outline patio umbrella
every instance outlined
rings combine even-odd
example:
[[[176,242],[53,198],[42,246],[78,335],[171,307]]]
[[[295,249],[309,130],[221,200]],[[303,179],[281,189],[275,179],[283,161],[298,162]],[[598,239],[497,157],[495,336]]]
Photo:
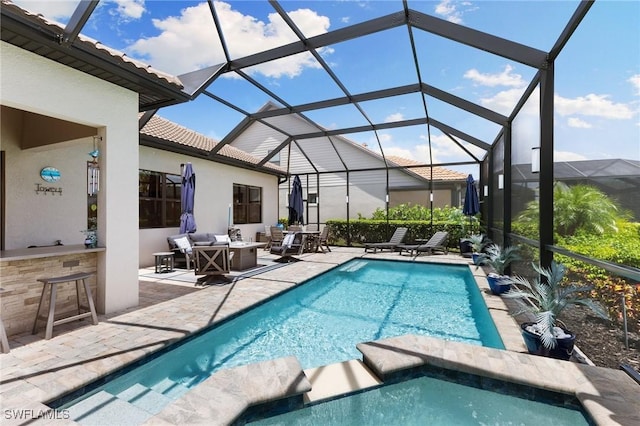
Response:
[[[196,222],[193,214],[195,190],[195,174],[193,171],[192,165],[189,161],[184,168],[182,177],[181,200],[180,232],[180,233],[195,232],[196,230]]]
[[[302,185],[300,179],[297,174],[294,178],[291,193],[289,199],[289,224],[298,223],[303,223],[303,196]]]
[[[475,182],[472,175],[469,174],[466,181],[467,184],[463,209],[463,214],[469,216],[470,226],[472,222],[472,217],[479,213],[479,200],[477,190],[475,186]]]

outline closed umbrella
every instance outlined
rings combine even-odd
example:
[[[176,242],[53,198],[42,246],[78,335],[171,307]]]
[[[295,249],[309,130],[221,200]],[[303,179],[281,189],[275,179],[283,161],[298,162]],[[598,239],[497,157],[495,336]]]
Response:
[[[184,168],[182,177],[181,200],[180,232],[180,233],[195,232],[196,230],[196,222],[193,214],[195,190],[195,175],[191,163],[186,163]]]
[[[463,214],[469,216],[470,226],[472,222],[472,217],[479,213],[479,199],[478,194],[472,174],[469,174],[466,181],[467,184],[463,209]]]
[[[300,179],[297,174],[294,178],[291,193],[289,199],[289,224],[297,223],[304,224],[303,217],[303,196],[302,185]]]

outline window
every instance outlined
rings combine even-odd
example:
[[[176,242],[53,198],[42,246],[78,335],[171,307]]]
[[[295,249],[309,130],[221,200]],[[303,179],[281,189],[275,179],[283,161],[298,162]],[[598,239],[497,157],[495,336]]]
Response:
[[[271,163],[276,165],[280,165],[280,151],[272,157],[269,161]],[[275,150],[267,150],[268,154],[270,154]]]
[[[180,225],[181,205],[181,176],[179,175],[143,170],[139,170],[139,229],[150,228],[175,227]]]
[[[317,193],[308,193],[307,198],[307,202],[309,205],[313,205],[317,204]]]
[[[258,223],[262,223],[261,212],[262,208],[261,201],[262,188],[246,185],[234,184],[233,191],[233,223],[237,224]]]

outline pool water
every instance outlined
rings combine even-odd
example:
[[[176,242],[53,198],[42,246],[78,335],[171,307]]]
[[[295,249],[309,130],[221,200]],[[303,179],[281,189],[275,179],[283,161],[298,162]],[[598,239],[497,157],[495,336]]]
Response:
[[[581,411],[573,408],[558,406],[429,377],[418,378],[333,400],[251,423],[256,426],[293,425],[350,425],[401,425],[406,426],[417,425],[442,426],[459,425],[534,425],[573,426],[588,425],[589,423]]]
[[[468,266],[446,265],[357,259],[349,262],[232,319],[145,363],[92,391],[97,404],[108,405],[104,401],[121,399],[153,413],[180,396],[218,370],[276,358],[295,355],[305,369],[362,357],[355,347],[357,343],[407,334],[419,334],[504,349],[503,345]],[[63,406],[69,408],[81,401],[81,397]]]

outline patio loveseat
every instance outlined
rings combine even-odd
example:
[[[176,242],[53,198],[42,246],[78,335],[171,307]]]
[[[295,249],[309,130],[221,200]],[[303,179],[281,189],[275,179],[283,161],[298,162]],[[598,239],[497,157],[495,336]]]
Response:
[[[167,237],[168,246],[170,251],[174,252],[174,262],[184,264],[188,270],[190,268],[192,248],[196,246],[210,246],[229,243],[229,237],[225,234],[203,233],[185,233],[181,234],[178,234]]]

